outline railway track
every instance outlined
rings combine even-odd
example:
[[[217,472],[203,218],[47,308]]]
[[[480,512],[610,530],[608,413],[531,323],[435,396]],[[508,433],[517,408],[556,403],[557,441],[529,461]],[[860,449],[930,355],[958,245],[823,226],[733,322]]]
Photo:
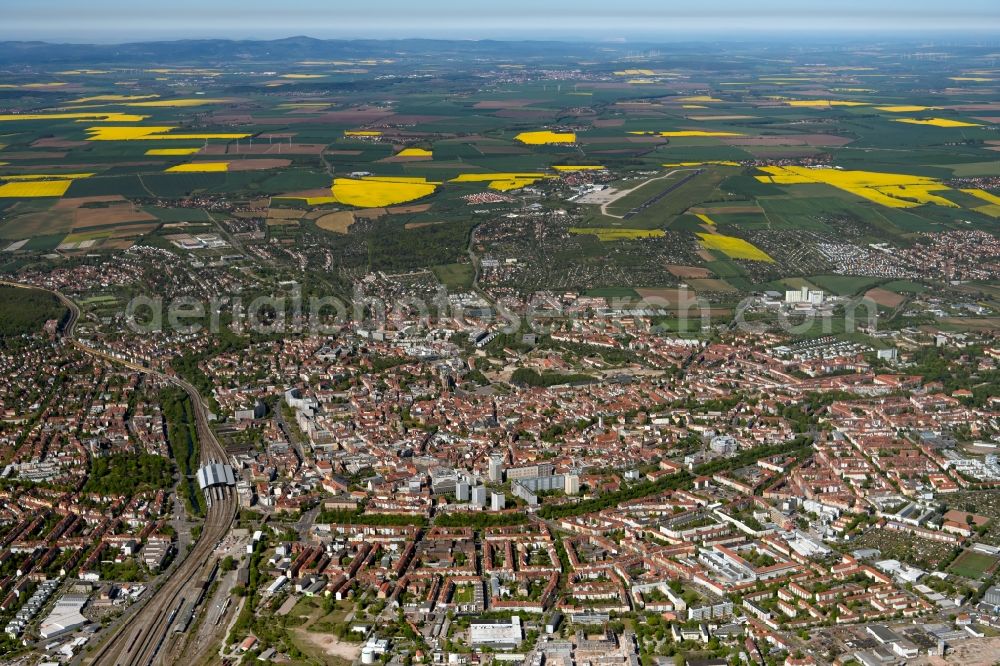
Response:
[[[175,617],[181,612],[184,602],[195,598],[202,579],[213,569],[212,552],[229,531],[237,513],[237,503],[234,491],[223,489],[220,497],[215,497],[208,508],[200,538],[164,582],[143,601],[140,608],[110,634],[89,659],[89,663],[104,666],[147,666],[157,663],[162,647],[167,640]],[[73,331],[81,312],[76,303],[57,290],[16,282],[0,281],[9,286],[38,289],[55,295],[71,312],[61,330],[62,337],[76,348],[94,357],[170,382],[185,391],[191,401],[194,412],[202,462],[223,461],[227,458],[224,449],[209,425],[207,406],[194,386],[184,380],[103,352],[84,344],[73,336]]]
[[[221,497],[214,499],[208,508],[201,536],[178,567],[145,603],[144,607],[120,627],[94,655],[91,663],[100,665],[143,666],[159,663],[157,659],[173,625],[174,616],[182,611],[184,602],[194,599],[198,594],[199,583],[213,567],[211,553],[228,532],[236,515],[237,504],[234,492],[224,489]],[[226,460],[225,452],[208,425],[207,410],[198,392],[188,382],[175,378],[168,378],[189,395],[194,407],[202,462]]]

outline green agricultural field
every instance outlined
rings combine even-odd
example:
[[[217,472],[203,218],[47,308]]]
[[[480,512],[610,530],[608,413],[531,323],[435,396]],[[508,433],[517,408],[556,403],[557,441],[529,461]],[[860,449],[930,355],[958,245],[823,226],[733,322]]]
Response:
[[[145,212],[155,216],[159,220],[169,223],[176,222],[211,222],[207,211],[196,208],[167,208],[150,206],[144,208]]]
[[[817,286],[834,294],[842,296],[852,296],[863,292],[872,287],[880,284],[883,280],[878,278],[835,275],[818,275],[807,277],[808,281]]]
[[[928,292],[928,286],[908,280],[895,280],[879,285],[884,289],[898,293],[911,294],[920,294]]]
[[[189,231],[229,232],[251,247],[260,242],[281,254],[303,252],[304,270],[337,274],[329,280],[350,283],[369,271],[428,271],[449,289],[469,289],[473,280],[468,255],[471,228],[488,232],[473,252],[476,261],[497,257],[520,262],[502,287],[525,291],[672,286],[683,280],[665,269],[672,265],[700,269],[744,292],[804,280],[837,294],[854,295],[880,282],[872,278],[844,274],[815,250],[820,242],[866,245],[885,242],[902,249],[946,232],[997,231],[999,206],[960,189],[980,189],[1000,197],[992,180],[999,174],[988,82],[965,81],[967,72],[995,67],[982,53],[956,45],[934,63],[909,59],[893,46],[877,62],[861,51],[814,45],[781,61],[744,46],[724,59],[699,44],[633,58],[621,45],[549,45],[523,59],[485,43],[446,46],[436,43],[410,44],[403,59],[398,52],[330,59],[363,65],[302,65],[306,56],[255,55],[247,60],[211,63],[212,76],[188,80],[157,57],[161,75],[128,80],[128,94],[169,102],[194,85],[206,103],[133,107],[112,100],[76,103],[80,97],[123,95],[121,77],[98,63],[84,65],[61,87],[19,90],[18,82],[59,79],[64,68],[37,62],[32,77],[11,71],[9,87],[0,92],[9,115],[0,126],[0,188],[8,177],[57,178],[60,173],[93,174],[73,179],[63,194],[25,197],[23,185],[0,191],[0,240],[29,242],[11,250],[11,261],[33,261],[66,241],[99,240],[84,251],[100,255],[121,250],[134,238],[171,250],[162,237],[177,230],[100,228],[84,214],[81,221],[57,206],[64,198],[97,197],[86,209],[122,199],[166,223],[218,223]],[[940,201],[902,209],[848,187],[811,183],[761,182],[762,168],[771,164],[936,179]],[[422,178],[436,185],[411,208],[382,213],[382,198],[335,202],[330,188],[335,178]],[[772,255],[776,262],[765,266],[702,252],[694,235],[710,223],[697,215],[709,216],[719,234],[742,237]],[[507,182],[449,183],[460,174],[542,173],[550,177],[525,188]],[[576,201],[581,185],[597,183],[621,190],[640,186],[605,208]],[[344,234],[320,233],[314,222],[325,212],[366,209]],[[298,226],[265,224],[278,196],[306,196],[275,205],[303,211]],[[141,119],[45,118],[54,110],[142,114]],[[516,140],[521,132],[573,133],[572,140],[533,145]],[[169,166],[214,161],[230,163],[228,171],[164,173]],[[957,127],[896,122],[932,116],[964,122]],[[170,127],[184,139],[153,139],[143,128]],[[517,215],[522,227],[490,236],[506,215]],[[552,166],[601,165],[608,170],[594,173],[556,171]],[[859,106],[794,105],[808,99],[858,102]],[[923,274],[915,283],[932,290],[942,278]],[[414,159],[396,156],[408,147],[430,151]],[[164,148],[191,148],[191,154],[156,154]],[[389,196],[384,205],[406,206],[413,201]],[[897,105],[925,107],[925,111],[892,112]],[[704,171],[658,198],[698,168]],[[920,293],[920,289],[897,284],[899,293]],[[598,235],[570,232],[598,228]]]

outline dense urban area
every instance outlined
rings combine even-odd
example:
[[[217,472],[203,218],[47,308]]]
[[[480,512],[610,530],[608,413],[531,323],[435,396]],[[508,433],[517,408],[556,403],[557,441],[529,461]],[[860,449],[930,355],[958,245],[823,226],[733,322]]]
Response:
[[[89,47],[29,44],[0,47],[0,659],[11,664],[318,664],[598,666],[992,664],[1000,659],[1000,87],[995,47],[902,45],[713,48],[470,42],[328,42],[303,38],[270,42],[207,42]]]

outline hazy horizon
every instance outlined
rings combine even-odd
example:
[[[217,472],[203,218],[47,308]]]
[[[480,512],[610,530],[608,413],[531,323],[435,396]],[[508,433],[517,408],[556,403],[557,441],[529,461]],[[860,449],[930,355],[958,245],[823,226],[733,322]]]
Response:
[[[616,41],[645,42],[710,39],[756,39],[780,36],[791,39],[825,35],[838,38],[877,35],[921,38],[994,37],[1000,24],[1000,4],[990,0],[961,0],[945,5],[927,0],[845,0],[835,5],[816,6],[790,0],[761,0],[750,5],[740,0],[705,0],[694,7],[687,5],[676,7],[653,0],[622,0],[613,4],[588,0],[550,0],[544,4],[529,0],[511,0],[501,5],[439,0],[429,6],[398,0],[374,0],[361,6],[333,7],[321,0],[291,0],[276,8],[271,2],[226,0],[177,0],[169,6],[148,6],[114,0],[94,0],[84,5],[74,0],[16,0],[6,3],[0,39],[11,41],[40,41],[113,44],[145,41],[213,38],[268,40],[304,35],[322,39],[505,39]]]

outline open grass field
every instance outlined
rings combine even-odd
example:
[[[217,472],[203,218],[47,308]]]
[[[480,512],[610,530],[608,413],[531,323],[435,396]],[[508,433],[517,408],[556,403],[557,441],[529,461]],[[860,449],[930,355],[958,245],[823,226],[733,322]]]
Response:
[[[434,274],[441,283],[451,291],[457,291],[466,290],[472,287],[475,271],[472,265],[467,263],[453,263],[436,266],[432,269]]]
[[[995,570],[1000,561],[997,557],[987,554],[974,551],[970,549],[963,552],[949,567],[949,571],[958,575],[975,580],[981,580]]]

